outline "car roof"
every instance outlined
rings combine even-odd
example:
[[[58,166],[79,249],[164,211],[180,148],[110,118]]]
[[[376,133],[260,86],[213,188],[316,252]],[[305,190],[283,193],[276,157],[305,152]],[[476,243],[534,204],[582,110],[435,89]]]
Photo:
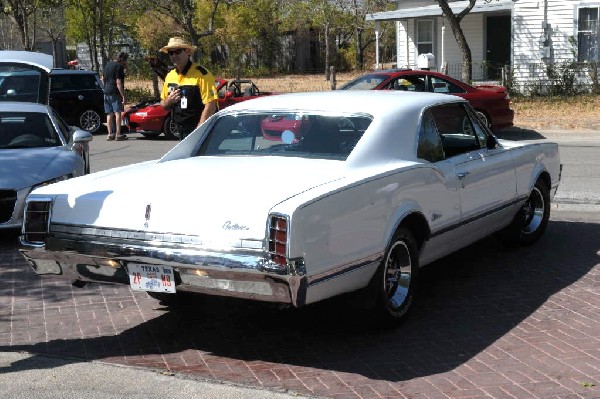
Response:
[[[7,102],[0,102],[0,112],[34,112],[47,113],[49,109],[48,105],[38,103],[28,102],[18,102],[11,101]]]
[[[6,51],[0,51],[0,58],[2,63],[17,63],[21,64],[22,63],[32,65],[42,69],[48,72],[53,66],[53,56],[48,54],[36,52],[24,51],[4,50]]]
[[[467,102],[459,97],[446,94],[419,92],[385,91],[365,90],[347,91],[337,90],[336,91],[291,93],[266,96],[239,103],[228,107],[223,111],[235,112],[244,110],[261,111],[291,111],[331,113],[365,113],[373,116],[394,114],[406,110],[419,110],[427,106],[445,103],[462,102]]]
[[[90,70],[75,70],[67,69],[55,68],[50,71],[50,75],[64,75],[83,74],[87,75],[89,74],[96,75],[97,73],[96,71]]]

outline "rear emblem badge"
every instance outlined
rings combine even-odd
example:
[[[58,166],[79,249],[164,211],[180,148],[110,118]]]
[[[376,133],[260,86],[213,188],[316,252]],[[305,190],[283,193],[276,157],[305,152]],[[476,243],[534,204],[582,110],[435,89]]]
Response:
[[[144,227],[148,228],[148,222],[150,218],[151,212],[151,204],[147,204],[146,206],[145,217],[146,222],[144,223]]]

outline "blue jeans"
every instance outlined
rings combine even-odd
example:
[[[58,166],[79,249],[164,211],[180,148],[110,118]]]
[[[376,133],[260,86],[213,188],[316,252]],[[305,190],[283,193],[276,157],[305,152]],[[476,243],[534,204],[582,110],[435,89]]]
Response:
[[[106,114],[118,112],[124,112],[124,106],[122,101],[122,97],[120,95],[108,94],[104,94],[104,109]]]

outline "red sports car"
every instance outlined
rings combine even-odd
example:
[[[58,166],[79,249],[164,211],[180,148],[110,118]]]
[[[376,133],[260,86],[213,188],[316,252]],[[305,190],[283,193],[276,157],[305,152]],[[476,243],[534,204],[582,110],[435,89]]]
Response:
[[[472,86],[441,73],[427,70],[394,69],[377,71],[363,75],[347,83],[338,89],[343,90],[397,90],[445,93],[459,96],[469,101],[480,117],[493,130],[513,126],[514,112],[510,107],[510,98],[505,86],[489,85],[482,85]]]
[[[125,118],[124,122],[130,132],[136,132],[148,137],[157,136],[163,133],[168,138],[173,138],[177,137],[176,127],[171,119],[170,112],[164,109],[160,104],[160,99],[155,98],[151,98],[134,105],[125,112]],[[239,102],[248,100],[263,95],[269,95],[274,93],[261,93],[258,88],[251,80],[243,79],[237,79],[229,82],[220,78],[216,78],[215,84],[219,95],[218,104],[220,109],[222,109]]]

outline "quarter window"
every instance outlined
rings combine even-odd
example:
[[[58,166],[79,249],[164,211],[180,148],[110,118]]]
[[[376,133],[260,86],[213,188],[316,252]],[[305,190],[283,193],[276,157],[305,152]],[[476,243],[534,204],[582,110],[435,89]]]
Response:
[[[600,34],[599,27],[599,11],[600,7],[592,7],[590,8],[580,8],[578,12],[578,27],[577,31],[578,47],[578,61],[583,62],[587,61],[591,62],[600,60],[599,53],[599,38]]]
[[[419,138],[417,153],[417,157],[432,162],[436,162],[444,159],[444,154],[440,137],[434,120],[431,113],[428,109],[423,115]]]

